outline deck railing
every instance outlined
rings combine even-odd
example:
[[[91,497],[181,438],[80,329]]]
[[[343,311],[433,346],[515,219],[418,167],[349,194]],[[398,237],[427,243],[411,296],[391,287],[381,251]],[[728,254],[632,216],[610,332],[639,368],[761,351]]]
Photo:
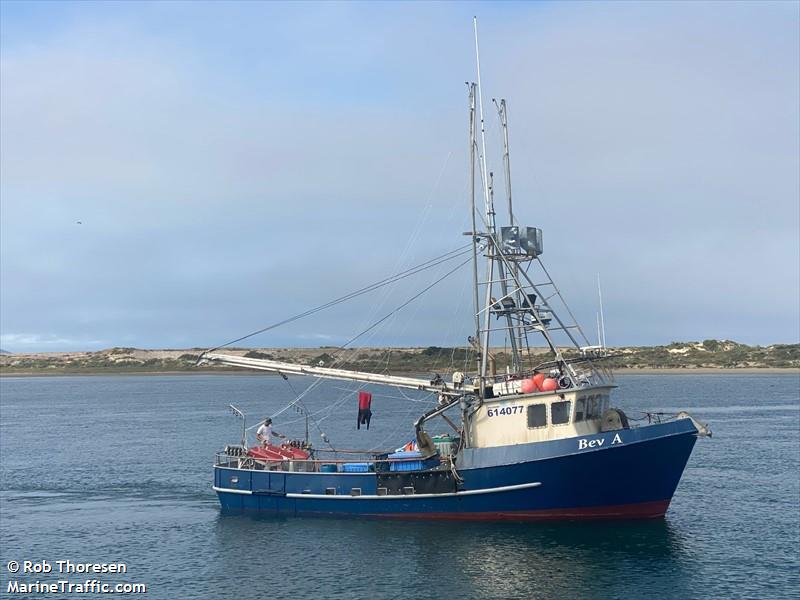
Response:
[[[336,465],[336,470],[331,473],[340,472],[339,465],[358,463],[369,463],[371,467],[370,471],[383,470],[389,471],[391,463],[401,463],[416,459],[387,459],[386,454],[378,455],[366,452],[360,455],[351,454],[349,458],[332,457],[334,458],[282,459],[267,459],[248,456],[246,450],[238,449],[237,453],[231,453],[227,450],[215,453],[214,466],[241,469],[266,470],[273,470],[295,472],[326,472],[322,469],[322,465]],[[449,464],[449,457],[440,457],[440,462]]]

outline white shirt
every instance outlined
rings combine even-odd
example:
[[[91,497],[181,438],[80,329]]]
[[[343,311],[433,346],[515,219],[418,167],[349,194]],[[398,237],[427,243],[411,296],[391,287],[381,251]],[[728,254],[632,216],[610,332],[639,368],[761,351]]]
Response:
[[[268,425],[262,424],[257,431],[257,435],[264,441],[270,442],[272,437],[272,425]]]

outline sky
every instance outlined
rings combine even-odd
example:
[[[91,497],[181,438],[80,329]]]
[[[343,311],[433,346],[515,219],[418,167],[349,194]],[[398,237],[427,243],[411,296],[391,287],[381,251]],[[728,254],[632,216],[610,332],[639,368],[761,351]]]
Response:
[[[519,223],[544,229],[544,261],[588,336],[594,338],[600,274],[608,345],[646,345],[713,338],[763,345],[800,342],[800,8],[797,2],[276,3],[242,2],[1,2],[0,7],[0,348],[12,352],[216,346],[464,245],[469,225],[467,86],[476,79],[472,15],[479,20],[488,166],[496,175],[498,221],[505,223],[500,132],[491,98],[508,101],[514,207]],[[340,345],[390,313],[355,345],[458,346],[472,333],[471,274],[468,264],[401,310],[393,311],[457,264],[450,263],[241,343],[253,347]]]

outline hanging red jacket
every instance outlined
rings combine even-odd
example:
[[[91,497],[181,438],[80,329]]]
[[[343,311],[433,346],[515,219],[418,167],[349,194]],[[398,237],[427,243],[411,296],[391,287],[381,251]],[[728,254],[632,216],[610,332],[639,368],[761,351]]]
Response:
[[[365,424],[369,430],[372,412],[371,409],[372,393],[360,390],[358,398],[358,408],[357,429],[360,429],[361,425]]]

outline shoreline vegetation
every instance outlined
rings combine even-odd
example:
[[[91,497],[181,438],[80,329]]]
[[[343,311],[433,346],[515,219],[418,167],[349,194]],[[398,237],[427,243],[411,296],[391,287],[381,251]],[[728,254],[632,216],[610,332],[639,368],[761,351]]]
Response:
[[[800,344],[777,344],[769,346],[750,346],[726,340],[706,340],[702,342],[676,342],[663,346],[608,348],[608,356],[599,363],[621,373],[725,373],[800,372]],[[156,350],[117,347],[93,352],[0,353],[0,376],[93,375],[137,375],[254,373],[254,371],[217,365],[194,366],[204,349]],[[269,359],[300,364],[399,374],[449,373],[455,370],[473,371],[474,359],[473,351],[467,349],[431,346],[423,348],[342,348],[327,346],[314,348],[228,348],[221,351],[241,356]],[[524,357],[525,364],[533,367],[548,360],[545,348],[533,348]],[[504,372],[510,357],[507,349],[493,348],[492,353],[498,374]],[[565,352],[566,357],[576,356],[577,352]]]

